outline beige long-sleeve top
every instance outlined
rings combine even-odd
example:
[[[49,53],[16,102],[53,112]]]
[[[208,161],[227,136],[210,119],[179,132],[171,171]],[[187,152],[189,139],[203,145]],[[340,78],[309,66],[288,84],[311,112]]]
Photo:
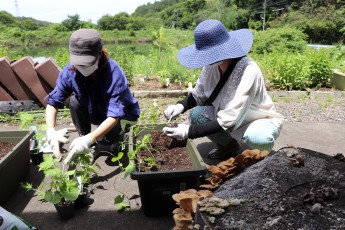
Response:
[[[234,70],[214,101],[212,103],[215,108],[216,114],[210,115],[215,117],[224,130],[230,129],[234,130],[255,120],[260,119],[265,119],[275,124],[280,131],[284,119],[282,115],[276,111],[274,104],[266,89],[262,73],[255,61],[248,57],[243,57],[237,64]],[[205,100],[210,96],[221,77],[217,66],[207,66],[202,69],[201,74],[192,93],[198,105],[202,105]]]

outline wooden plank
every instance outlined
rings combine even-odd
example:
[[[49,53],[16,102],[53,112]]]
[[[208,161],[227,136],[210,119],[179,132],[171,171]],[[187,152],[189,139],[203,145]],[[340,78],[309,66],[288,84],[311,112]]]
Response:
[[[19,79],[15,74],[11,68],[10,64],[10,60],[9,58],[5,56],[0,58],[0,82],[6,91],[10,93],[14,100],[27,100],[32,99],[35,97],[34,96],[24,82]]]
[[[0,101],[10,101],[14,99],[8,94],[4,88],[0,85]]]
[[[46,103],[45,98],[51,90],[49,86],[44,80],[40,78],[34,68],[34,62],[32,58],[28,56],[26,56],[15,62],[11,64],[11,68],[16,74],[28,87],[35,96],[38,101],[43,105],[46,106]]]
[[[36,65],[34,68],[40,77],[44,79],[49,85],[50,87],[54,88],[56,85],[56,81],[58,77],[61,70],[61,69],[57,64],[53,58],[47,58],[46,60]]]

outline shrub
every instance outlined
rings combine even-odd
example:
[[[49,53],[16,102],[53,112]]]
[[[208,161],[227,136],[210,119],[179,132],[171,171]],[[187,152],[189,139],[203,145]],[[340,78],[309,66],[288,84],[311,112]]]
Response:
[[[54,59],[57,63],[60,68],[63,68],[69,61],[69,55],[68,48],[59,48],[54,54]]]
[[[115,49],[115,54],[110,53],[110,57],[117,61],[123,70],[130,85],[131,83],[132,85],[134,76],[133,69],[133,64],[134,54],[131,50],[127,49],[122,46],[117,46]]]
[[[308,57],[309,65],[309,78],[311,82],[311,87],[316,87],[327,86],[329,82],[329,79],[332,74],[332,72],[330,62],[330,58],[327,52],[325,49],[317,50],[310,48],[306,54],[307,59]]]
[[[306,46],[307,42],[306,43],[307,37],[301,30],[291,27],[282,27],[284,28],[273,29],[269,29],[264,31],[254,32],[254,38],[255,42],[254,42],[252,50],[253,53],[261,54],[274,52],[274,51],[282,53],[287,52],[295,53],[299,53],[303,52]]]
[[[264,54],[261,60],[258,61],[264,70],[263,72],[266,78],[267,82],[268,88],[272,88],[272,87],[280,89],[295,90],[293,89],[301,90],[306,89],[310,85],[309,74],[309,64],[307,59],[303,55],[297,54],[293,54],[286,52],[284,53],[274,52],[269,54],[267,53]]]

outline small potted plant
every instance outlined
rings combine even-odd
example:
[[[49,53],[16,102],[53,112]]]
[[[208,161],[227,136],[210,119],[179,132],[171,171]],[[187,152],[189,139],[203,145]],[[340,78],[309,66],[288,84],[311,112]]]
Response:
[[[77,208],[81,208],[86,206],[87,205],[87,201],[88,193],[89,193],[88,186],[90,185],[91,179],[93,175],[97,175],[97,172],[92,164],[92,158],[87,154],[80,154],[82,155],[78,155],[75,161],[71,161],[71,165],[75,165],[76,169],[75,171],[76,175],[75,175],[78,182],[79,189],[80,193],[78,197],[75,202],[75,207]],[[95,165],[99,167],[97,164]]]
[[[34,123],[34,115],[26,112],[22,113],[20,113],[20,129],[34,131],[34,135],[30,140],[30,155],[32,163],[37,165],[43,162],[43,153],[42,149],[44,144],[44,140],[45,135],[42,131],[46,130],[46,125],[43,124],[39,126],[35,126]]]
[[[60,161],[54,158],[50,155],[46,155],[48,156],[44,156],[44,161],[39,164],[39,171],[43,171],[44,175],[44,179],[38,188],[33,188],[32,184],[26,183],[22,186],[28,191],[34,190],[39,200],[46,202],[52,203],[55,207],[59,215],[62,219],[66,219],[70,218],[74,215],[75,201],[78,197],[80,193],[79,185],[76,178],[76,170],[72,170],[64,171],[64,166],[61,170],[56,164]]]

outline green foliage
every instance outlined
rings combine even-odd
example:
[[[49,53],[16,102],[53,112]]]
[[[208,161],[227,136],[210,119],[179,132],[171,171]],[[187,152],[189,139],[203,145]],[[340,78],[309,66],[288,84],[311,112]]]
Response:
[[[311,87],[317,87],[328,86],[329,80],[332,73],[331,66],[331,60],[327,50],[317,50],[310,48],[308,50],[300,54],[293,54],[288,52],[282,53],[277,51],[259,56],[257,56],[257,60],[261,68],[266,79],[267,87],[272,89],[305,90]]]
[[[40,123],[35,119],[35,115],[32,113],[24,112],[20,112],[19,115],[20,120],[20,124],[19,128],[23,130],[32,130],[35,132],[35,136],[32,138],[35,140],[37,140],[37,146],[34,146],[35,149],[38,153],[44,145],[45,143],[45,131],[47,128],[46,124],[42,123]]]
[[[204,9],[206,5],[206,1],[204,0],[188,0],[186,1],[182,1],[178,3],[166,8],[160,12],[160,16],[164,24],[164,26],[169,27],[185,29],[194,28],[197,24],[196,18],[195,16],[200,10]]]
[[[329,50],[329,55],[331,59],[331,68],[334,69],[338,69],[342,72],[345,72],[345,46],[341,46],[339,45],[334,48]]]
[[[119,64],[123,70],[130,85],[131,84],[133,83],[134,74],[133,69],[133,63],[134,53],[130,50],[126,49],[122,46],[117,46],[115,50],[115,54],[113,55],[111,52],[110,57],[116,60]]]
[[[0,23],[9,27],[13,27],[18,26],[17,22],[15,17],[9,13],[5,11],[0,11]]]
[[[326,49],[317,50],[310,48],[308,52],[306,54],[309,61],[309,75],[311,82],[310,88],[311,87],[316,87],[328,86],[329,80],[332,74],[331,66],[330,61],[331,61]]]
[[[139,119],[139,121],[137,121],[141,124],[157,124],[158,120],[159,117],[161,113],[158,101],[157,99],[154,99],[152,104],[149,106],[148,110],[142,110]]]
[[[92,157],[89,156],[91,155],[85,154],[79,154],[76,159],[76,160],[69,163],[72,165],[76,165],[75,173],[75,177],[78,178],[80,178],[80,184],[81,188],[83,188],[90,184],[92,176],[95,175],[97,175],[97,172],[94,167],[92,163]],[[97,164],[98,167],[100,168],[101,167]]]
[[[124,178],[129,177],[130,173],[134,171],[137,165],[143,164],[147,165],[148,163],[152,167],[157,164],[155,162],[154,156],[143,159],[138,158],[137,156],[140,151],[148,151],[150,154],[153,148],[151,145],[152,138],[151,134],[146,134],[141,137],[142,138],[137,138],[139,134],[145,130],[145,127],[140,127],[136,125],[131,126],[131,130],[133,130],[133,138],[135,139],[135,143],[128,143],[132,145],[133,145],[133,149],[127,152],[128,162],[129,162],[127,166],[123,167],[121,160],[125,155],[124,152],[120,151],[119,152],[117,156],[112,157],[111,161],[113,162],[117,162],[119,163],[119,167],[124,171]]]
[[[130,208],[130,206],[128,204],[123,202],[125,198],[125,196],[123,195],[119,195],[114,198],[114,203],[116,206],[116,211],[120,212],[125,211],[125,210]]]
[[[236,30],[242,28],[248,28],[248,22],[249,14],[248,10],[239,8],[235,5],[230,6],[232,7],[226,8],[225,9],[225,15],[222,17],[220,19],[226,27],[232,29],[232,30]]]
[[[299,54],[283,53],[278,52],[274,52],[269,54],[265,53],[262,59],[258,61],[265,71],[264,72],[264,76],[266,76],[268,88],[275,88],[291,90],[295,89],[302,90],[307,88],[310,84],[308,63],[305,57]]]
[[[307,44],[306,39],[307,39],[305,34],[299,30],[295,28],[287,27],[282,27],[284,28],[271,29],[264,31],[259,31],[254,33],[254,43],[252,49],[252,53],[262,54],[266,52],[270,53],[275,51],[282,53],[286,52],[299,53],[303,52]]]
[[[74,31],[83,27],[82,26],[80,19],[80,16],[77,14],[74,15],[68,15],[68,18],[64,20],[63,20],[61,24],[68,30],[66,31]]]
[[[39,166],[39,171],[43,171],[44,175],[44,179],[38,188],[33,188],[32,184],[26,182],[23,186],[27,191],[34,190],[39,200],[45,201],[50,203],[55,204],[74,201],[78,198],[80,192],[77,181],[75,178],[75,170],[70,170],[65,172],[56,165],[58,161],[48,154],[47,156],[44,156],[44,160]]]
[[[62,68],[66,65],[68,64],[69,60],[69,52],[67,47],[65,48],[61,48],[57,49],[55,53],[54,52],[54,57],[53,57],[59,67]]]
[[[289,13],[282,16],[269,23],[270,27],[278,28],[283,26],[288,25],[295,27],[307,34],[309,39],[309,43],[331,44],[336,43],[343,42],[345,38],[344,27],[344,23],[343,16],[345,13],[345,7],[343,6],[337,7],[336,4],[330,4],[327,6],[320,6],[322,5],[313,6],[306,4],[302,8],[295,11],[290,11]],[[305,2],[311,2],[310,0]]]
[[[291,1],[287,4],[277,2],[273,4],[267,3],[266,18],[266,30],[262,32],[262,14],[258,14],[258,7],[262,9],[262,1],[256,0],[243,1],[203,0],[190,0],[186,1],[176,0],[163,0],[141,6],[132,15],[122,12],[113,16],[105,15],[98,22],[97,26],[107,48],[113,44],[129,43],[133,44],[131,48],[110,49],[111,56],[119,62],[131,85],[135,74],[147,76],[163,76],[174,82],[180,82],[185,85],[189,82],[195,82],[200,73],[200,69],[193,70],[183,67],[176,58],[179,49],[193,43],[193,30],[196,25],[206,19],[213,18],[221,20],[228,30],[232,30],[247,27],[258,30],[254,32],[254,43],[250,55],[257,56],[256,60],[268,59],[267,55],[272,52],[289,53],[297,53],[308,60],[308,70],[300,70],[304,75],[294,83],[290,83],[294,77],[290,76],[290,80],[277,73],[287,67],[283,60],[274,63],[283,65],[274,67],[266,62],[262,69],[268,76],[273,77],[275,83],[269,82],[270,87],[289,88],[301,81],[302,86],[293,86],[299,89],[326,84],[326,79],[329,73],[328,65],[332,69],[336,68],[344,71],[345,67],[343,51],[339,48],[321,56],[309,54],[305,49],[307,41],[318,43],[332,43],[343,44],[345,32],[343,16],[345,12],[345,6],[338,1],[310,1],[302,2],[295,0]],[[0,11],[0,28],[2,32],[0,36],[0,54],[13,60],[18,59],[25,55],[36,55],[33,51],[35,46],[41,46],[48,47],[60,67],[65,66],[69,60],[68,49],[68,42],[71,30],[87,27],[96,28],[92,23],[80,21],[79,15],[68,16],[61,24],[54,24],[23,17],[15,17],[4,11]],[[136,42],[154,43],[155,48],[143,52],[139,51],[139,46]],[[64,45],[65,49],[53,50],[54,45]],[[329,54],[329,63],[320,64],[321,59],[327,58]],[[19,46],[23,47],[21,52],[13,52]],[[290,71],[295,75],[299,66]],[[277,54],[273,54],[269,59],[273,59]],[[280,7],[284,10],[277,11]],[[285,81],[276,79],[284,78]],[[285,6],[289,7],[288,12]],[[282,82],[281,86],[278,82]]]
[[[173,6],[178,3],[183,1],[181,0],[163,0],[161,1],[156,1],[153,5],[152,3],[148,3],[138,7],[137,8],[134,13],[142,16],[146,16],[146,17],[150,15],[156,14],[169,7]]]

